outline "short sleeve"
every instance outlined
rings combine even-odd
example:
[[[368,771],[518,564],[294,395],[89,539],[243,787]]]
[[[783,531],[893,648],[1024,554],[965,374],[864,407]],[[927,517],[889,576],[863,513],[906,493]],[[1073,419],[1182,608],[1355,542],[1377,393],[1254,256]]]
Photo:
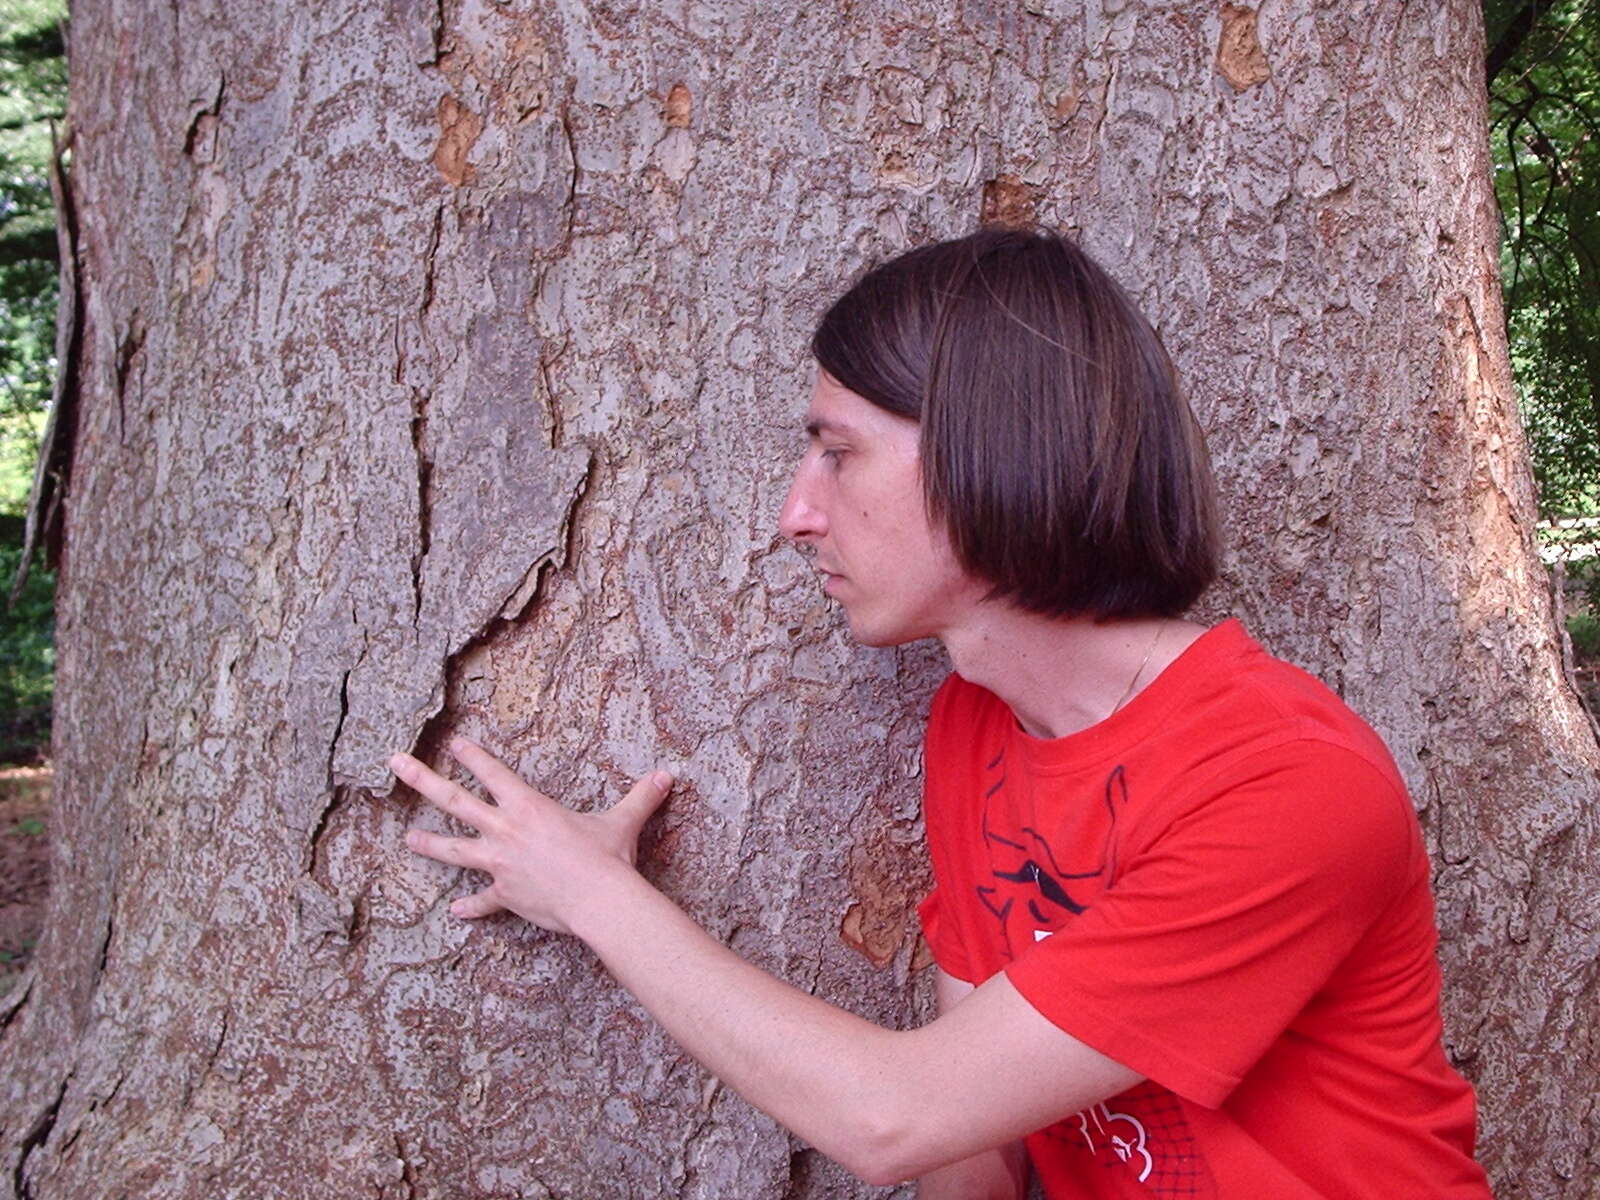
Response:
[[[923,935],[938,966],[949,975],[969,983],[981,982],[956,933],[953,924],[943,920],[940,889],[936,888],[918,905]]]
[[[1330,978],[1361,938],[1409,886],[1426,886],[1427,865],[1413,811],[1397,778],[1344,747],[1296,740],[1236,766],[1181,806],[1164,829],[1132,852],[1110,888],[1081,917],[1024,952],[1005,969],[1012,984],[1046,1019],[1098,1050],[1200,1105],[1216,1107]]]
[[[924,811],[928,850],[936,886],[918,907],[924,936],[939,968],[954,977],[977,985],[999,965],[992,964],[986,970],[963,941],[960,921],[943,903],[944,896],[961,896],[972,870],[972,797],[978,793],[970,758],[985,693],[952,673],[934,696],[924,742]]]

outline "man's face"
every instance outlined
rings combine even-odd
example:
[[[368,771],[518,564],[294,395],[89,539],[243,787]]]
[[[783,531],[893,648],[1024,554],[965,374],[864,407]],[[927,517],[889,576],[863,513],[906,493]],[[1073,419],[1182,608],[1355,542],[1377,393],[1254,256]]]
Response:
[[[853,637],[866,645],[892,645],[941,634],[989,590],[962,570],[955,558],[944,530],[929,523],[923,502],[916,422],[888,413],[848,390],[819,370],[807,418],[808,450],[799,465],[779,518],[782,535],[814,550],[816,567],[824,574],[824,591],[844,607]]]

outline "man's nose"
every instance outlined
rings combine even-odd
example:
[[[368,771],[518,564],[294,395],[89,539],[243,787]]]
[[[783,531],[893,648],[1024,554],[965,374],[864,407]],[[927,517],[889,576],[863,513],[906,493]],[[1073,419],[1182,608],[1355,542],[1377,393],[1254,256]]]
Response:
[[[804,466],[795,476],[781,509],[779,519],[779,531],[785,538],[798,541],[821,536],[825,531],[825,522],[819,510],[811,503],[804,486]]]

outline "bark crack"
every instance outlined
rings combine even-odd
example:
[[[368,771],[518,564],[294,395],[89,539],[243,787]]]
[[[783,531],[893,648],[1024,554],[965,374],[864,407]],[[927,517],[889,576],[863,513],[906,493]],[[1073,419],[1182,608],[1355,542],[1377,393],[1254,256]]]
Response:
[[[411,562],[413,590],[413,628],[419,624],[423,600],[423,566],[431,547],[434,464],[428,439],[431,390],[413,387],[413,413],[411,433],[417,473],[418,543]],[[418,311],[419,327],[428,314],[435,296],[437,256],[442,237],[444,207],[442,203],[436,207],[428,245],[423,257],[423,289]]]
[[[391,1131],[394,1143],[396,1156],[400,1165],[401,1182],[406,1200],[414,1200],[416,1193],[415,1189],[417,1181],[416,1169],[408,1157],[399,1130]]]
[[[11,992],[0,1003],[0,1039],[26,1005],[36,976],[36,968],[30,968],[21,981],[15,984]]]
[[[552,360],[559,357],[565,350],[564,346],[559,353],[551,355],[540,353],[540,373],[543,384],[544,416],[544,424],[546,436],[550,449],[557,449],[564,441],[564,424],[562,414],[551,385],[550,371]]]
[[[106,917],[104,933],[101,940],[95,968],[95,986],[98,987],[99,980],[104,976],[109,958],[109,949],[112,942],[115,921],[114,920],[115,891],[109,901]]]
[[[418,66],[425,68],[437,68],[445,56],[446,29],[447,25],[446,0],[434,0],[430,6],[432,10],[427,19],[429,26],[428,36],[432,54],[432,58],[419,61]]]
[[[335,727],[329,742],[326,771],[329,790],[336,794],[338,790],[334,782],[334,765],[339,741],[349,713],[349,682],[354,666],[342,672],[339,694],[339,712]],[[363,629],[363,651],[365,647],[365,633]]]
[[[417,550],[412,559],[413,607],[413,627],[419,625],[423,598],[423,582],[424,564],[431,547],[433,463],[426,444],[428,420],[428,393],[420,391],[414,393],[417,407],[412,422],[412,438],[417,467],[418,532]]]
[[[228,1031],[231,1008],[224,1006],[220,1018],[218,1031],[196,1072],[186,1082],[179,1108],[186,1109],[191,1105],[194,1094],[212,1070],[220,1053]]]
[[[34,1194],[31,1183],[26,1179],[26,1168],[31,1155],[47,1141],[55,1125],[71,1075],[70,1071],[62,1080],[54,1099],[38,1117],[20,1142],[17,1162],[13,1172],[13,1192],[18,1200],[33,1200]]]
[[[146,329],[138,311],[136,309],[130,319],[127,331],[119,342],[115,366],[115,387],[118,411],[119,439],[126,442],[126,397],[128,385],[135,361],[141,358],[146,339]],[[140,372],[142,377],[142,361]]]
[[[329,739],[326,763],[327,798],[310,832],[303,871],[307,874],[314,873],[319,846],[333,812],[348,799],[350,788],[336,782],[335,764],[341,738],[351,709],[349,691],[350,678],[366,659],[371,644],[366,628],[361,626],[362,645],[354,663],[342,672],[339,693],[339,711],[335,726]],[[353,611],[352,622],[359,624],[357,616]]]
[[[194,156],[201,140],[209,128],[206,118],[210,118],[211,127],[220,117],[220,110],[224,96],[226,84],[225,75],[219,75],[216,91],[211,102],[193,113],[185,133],[184,146],[184,154],[190,157]]]
[[[577,197],[579,173],[578,158],[576,151],[576,138],[570,118],[568,106],[564,103],[560,109],[560,122],[566,141],[571,170],[568,177],[567,193],[561,210],[565,217],[565,226],[557,253],[565,254],[571,245],[574,226],[577,218]]]

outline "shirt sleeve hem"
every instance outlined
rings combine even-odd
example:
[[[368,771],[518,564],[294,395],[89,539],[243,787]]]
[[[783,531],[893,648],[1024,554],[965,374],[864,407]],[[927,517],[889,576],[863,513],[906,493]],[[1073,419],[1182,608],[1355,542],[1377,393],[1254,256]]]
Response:
[[[964,982],[976,984],[981,983],[965,954],[951,945],[953,939],[945,927],[941,911],[939,892],[936,888],[916,907],[922,926],[922,935],[937,966],[947,974]]]
[[[1207,1109],[1218,1109],[1240,1082],[1239,1077],[1215,1070],[1176,1048],[1105,1013],[1092,1001],[1052,976],[1047,990],[1036,982],[1023,963],[1012,962],[1003,971],[1024,1000],[1053,1025],[1102,1054],[1188,1100]]]

